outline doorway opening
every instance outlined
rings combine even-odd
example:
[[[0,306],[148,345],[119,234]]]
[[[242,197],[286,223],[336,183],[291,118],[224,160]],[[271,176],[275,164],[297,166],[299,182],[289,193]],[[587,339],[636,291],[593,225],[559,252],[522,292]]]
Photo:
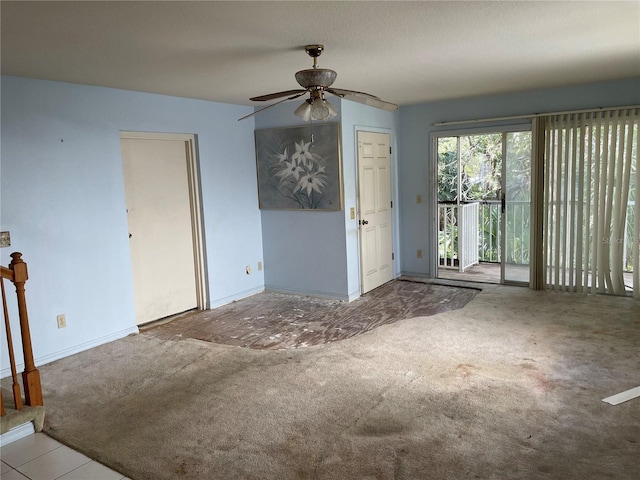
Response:
[[[493,283],[528,284],[530,280],[531,174],[531,131],[522,129],[517,131],[498,131],[459,135],[436,136],[435,143],[437,158],[437,210],[436,223],[437,245],[436,278]]]

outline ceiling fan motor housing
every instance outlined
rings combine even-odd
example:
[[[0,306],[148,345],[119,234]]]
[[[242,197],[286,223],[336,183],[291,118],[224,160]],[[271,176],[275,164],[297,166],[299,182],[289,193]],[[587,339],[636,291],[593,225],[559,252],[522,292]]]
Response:
[[[337,75],[335,71],[328,69],[322,69],[318,68],[316,69],[309,69],[298,71],[295,75],[296,80],[303,88],[322,87],[329,87],[335,82]]]

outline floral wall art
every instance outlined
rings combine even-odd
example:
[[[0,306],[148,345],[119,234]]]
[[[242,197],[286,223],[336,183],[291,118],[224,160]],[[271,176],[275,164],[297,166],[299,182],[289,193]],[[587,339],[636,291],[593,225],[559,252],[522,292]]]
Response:
[[[296,127],[255,130],[260,209],[269,209],[342,210],[341,164],[340,157],[339,123],[328,123]]]

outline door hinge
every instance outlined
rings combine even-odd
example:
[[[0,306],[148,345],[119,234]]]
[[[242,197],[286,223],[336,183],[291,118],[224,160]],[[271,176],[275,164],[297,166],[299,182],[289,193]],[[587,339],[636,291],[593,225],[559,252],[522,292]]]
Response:
[[[390,207],[393,208],[393,201],[390,202]]]
[[[389,149],[389,153],[391,156],[392,152],[392,148],[390,145]]]
[[[392,260],[396,259],[395,258],[395,255],[392,251]]]

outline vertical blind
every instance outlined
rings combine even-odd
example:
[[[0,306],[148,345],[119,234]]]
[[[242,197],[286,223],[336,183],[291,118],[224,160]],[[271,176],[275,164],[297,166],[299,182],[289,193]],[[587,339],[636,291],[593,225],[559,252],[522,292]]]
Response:
[[[640,108],[546,116],[544,119],[544,164],[543,263],[547,288],[566,291],[620,294],[624,295],[632,289],[634,297],[640,298],[640,210],[637,200],[640,178],[637,159],[640,141],[638,133]]]

